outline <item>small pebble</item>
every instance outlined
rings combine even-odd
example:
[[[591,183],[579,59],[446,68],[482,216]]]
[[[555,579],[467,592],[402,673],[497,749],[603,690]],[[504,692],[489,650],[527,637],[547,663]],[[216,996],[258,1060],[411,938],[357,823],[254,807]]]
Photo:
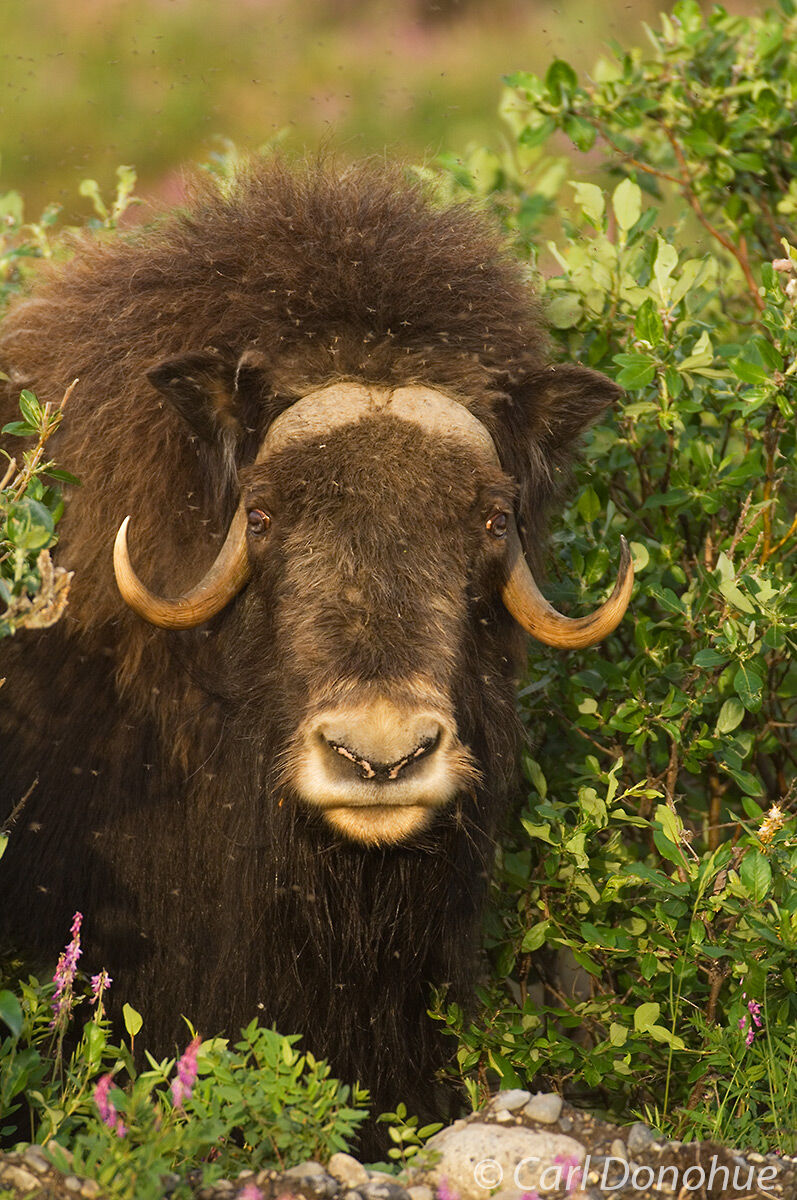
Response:
[[[626,1140],[629,1153],[633,1154],[638,1153],[650,1145],[651,1142],[655,1141],[655,1135],[648,1125],[641,1122],[636,1122],[630,1128]]]
[[[626,1160],[627,1155],[625,1143],[621,1139],[617,1138],[612,1141],[610,1149],[611,1156],[618,1159]]]
[[[8,1184],[23,1191],[29,1191],[40,1186],[40,1182],[36,1176],[27,1171],[22,1168],[12,1164],[7,1164],[2,1167],[0,1175],[3,1184]]]
[[[502,1110],[514,1111],[521,1108],[531,1100],[531,1094],[527,1091],[519,1089],[512,1089],[497,1093],[490,1103],[490,1109],[495,1112]]]
[[[523,1111],[526,1116],[541,1123],[552,1124],[559,1119],[563,1103],[562,1099],[557,1093],[536,1093],[525,1106]]]
[[[514,1120],[514,1116],[512,1112],[504,1108],[505,1109],[499,1109],[495,1114],[495,1121],[503,1124],[510,1123]]]
[[[564,1114],[559,1117],[559,1127],[561,1131],[566,1133],[572,1130],[574,1122],[571,1116]]]
[[[87,1179],[83,1181],[81,1186],[80,1195],[88,1200],[98,1195],[100,1190],[99,1184],[94,1180]]]
[[[314,1160],[308,1160],[282,1172],[282,1175],[294,1178],[325,1174],[326,1172],[322,1164]]]
[[[348,1189],[355,1189],[369,1179],[368,1173],[364,1166],[352,1155],[341,1152],[332,1155],[329,1161],[327,1169],[330,1175]]]
[[[406,1189],[411,1200],[434,1200],[434,1194],[431,1188],[424,1185],[416,1185]]]
[[[40,1174],[46,1173],[50,1166],[40,1147],[34,1145],[27,1147],[22,1156],[25,1164],[33,1170]]]
[[[77,1176],[69,1175],[64,1178],[63,1183],[65,1188],[70,1191],[79,1192],[82,1186],[82,1182]]]

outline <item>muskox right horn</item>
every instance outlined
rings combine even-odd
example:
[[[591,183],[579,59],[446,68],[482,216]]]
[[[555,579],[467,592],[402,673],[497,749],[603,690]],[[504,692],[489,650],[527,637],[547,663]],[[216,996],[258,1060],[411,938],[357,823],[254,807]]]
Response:
[[[167,629],[188,629],[199,625],[217,615],[237,594],[248,580],[250,571],[246,546],[246,512],[240,505],[230,525],[226,539],[215,561],[200,583],[184,595],[174,599],[164,599],[150,592],[140,580],[131,566],[127,542],[127,529],[130,518],[126,516],[119,529],[115,540],[113,559],[116,582],[123,599],[139,615],[152,624]]]

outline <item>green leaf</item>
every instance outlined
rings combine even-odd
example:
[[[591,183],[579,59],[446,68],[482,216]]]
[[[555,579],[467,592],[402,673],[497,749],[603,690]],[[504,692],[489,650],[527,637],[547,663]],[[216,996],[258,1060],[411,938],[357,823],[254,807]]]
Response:
[[[23,421],[15,421],[9,423],[2,427],[2,432],[9,435],[26,437],[31,436],[35,436],[37,432],[36,428]]]
[[[634,569],[637,573],[642,571],[649,565],[650,557],[647,547],[642,542],[631,541],[629,545],[632,554]]]
[[[547,306],[547,316],[553,328],[566,329],[571,328],[578,324],[583,312],[581,299],[573,293],[563,293],[555,296],[553,300]]]
[[[770,890],[772,883],[772,869],[766,856],[757,849],[752,848],[747,850],[739,868],[739,875],[745,889],[752,900],[758,905],[762,902]]]
[[[743,612],[752,614],[755,610],[747,596],[742,592],[734,581],[730,579],[726,579],[721,582],[719,586],[720,592],[730,603]]]
[[[693,659],[693,664],[702,668],[709,668],[724,665],[728,660],[727,654],[722,654],[711,648],[707,648],[698,652]]]
[[[648,356],[640,353],[622,353],[614,356],[613,361],[623,368],[617,376],[617,383],[622,387],[633,389],[644,387],[651,383],[655,376],[656,368],[656,362]]]
[[[733,686],[743,705],[749,712],[757,712],[761,709],[762,700],[761,693],[763,685],[763,679],[745,663],[740,663],[734,677]]]
[[[523,953],[527,953],[538,950],[545,943],[548,930],[550,927],[550,920],[544,920],[531,927],[524,933],[521,945],[521,949]]]
[[[22,1029],[23,1016],[20,1004],[16,996],[10,990],[1,990],[0,995],[0,1018],[9,1029],[14,1038],[19,1038]]]
[[[577,505],[578,511],[585,521],[591,522],[598,518],[602,511],[602,506],[599,498],[593,487],[589,486],[581,493]]]
[[[732,732],[742,721],[745,711],[744,707],[739,699],[732,697],[724,701],[717,719],[716,728],[717,734],[726,734]]]
[[[648,1032],[652,1025],[656,1023],[660,1014],[661,1008],[660,1003],[650,1002],[646,1002],[638,1006],[634,1013],[634,1027],[637,1032]]]
[[[623,232],[627,232],[637,221],[641,214],[641,190],[637,184],[626,177],[616,188],[612,197],[612,204],[617,223]]]
[[[556,104],[561,104],[566,95],[571,95],[577,90],[577,75],[569,63],[559,59],[555,59],[547,71],[545,78],[545,84],[552,100]]]
[[[663,339],[663,321],[652,299],[648,297],[644,302],[638,312],[634,324],[634,331],[637,339],[646,342],[652,347],[657,345]]]
[[[124,1003],[122,1011],[125,1028],[129,1036],[133,1039],[140,1031],[143,1024],[143,1019],[141,1015],[127,1003]]]
[[[596,141],[596,130],[593,124],[579,116],[570,113],[565,116],[563,123],[563,129],[565,133],[571,140],[579,151],[586,152],[590,150]]]
[[[668,303],[670,292],[670,279],[678,261],[678,254],[674,247],[664,240],[661,235],[657,235],[657,252],[654,264],[654,274],[663,300]]]
[[[596,227],[600,227],[605,208],[605,201],[603,192],[601,188],[591,183],[570,181],[571,185],[575,190],[575,202],[581,210],[593,223]]]

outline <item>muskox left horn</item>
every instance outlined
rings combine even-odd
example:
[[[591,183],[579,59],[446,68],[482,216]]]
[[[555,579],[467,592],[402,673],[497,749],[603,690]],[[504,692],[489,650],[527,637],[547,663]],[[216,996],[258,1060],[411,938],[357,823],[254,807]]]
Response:
[[[507,577],[502,589],[502,599],[507,609],[519,624],[536,639],[548,645],[563,648],[582,648],[595,644],[610,634],[619,624],[628,606],[634,579],[633,563],[627,541],[621,536],[621,554],[617,580],[611,595],[597,610],[582,618],[567,618],[552,607],[539,590],[526,560],[514,520],[510,517],[507,539]]]
[[[246,544],[246,513],[240,505],[231,523],[224,543],[215,561],[199,584],[184,595],[174,599],[164,599],[150,592],[140,580],[131,566],[127,542],[127,529],[130,518],[126,517],[120,527],[115,540],[113,558],[116,581],[123,599],[133,610],[150,623],[165,629],[186,629],[194,627],[214,617],[233,599],[249,579],[249,565]]]

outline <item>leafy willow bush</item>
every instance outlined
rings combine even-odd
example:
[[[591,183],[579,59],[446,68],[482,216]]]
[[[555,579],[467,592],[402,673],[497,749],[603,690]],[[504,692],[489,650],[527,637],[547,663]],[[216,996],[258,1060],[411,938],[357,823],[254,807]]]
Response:
[[[3,427],[2,433],[35,441],[13,458],[0,449],[0,640],[21,628],[44,628],[57,622],[66,606],[71,575],[63,568],[53,568],[49,552],[57,541],[55,528],[64,508],[58,482],[77,485],[79,481],[45,457],[46,444],[59,425],[74,382],[65,381],[65,392],[59,406],[51,402],[41,405],[33,393],[23,389],[20,398],[21,419]],[[65,252],[58,223],[60,206],[48,205],[38,222],[26,221],[22,199],[14,190],[0,195],[0,314],[11,296],[21,288],[32,261]],[[132,195],[137,176],[131,167],[118,167],[115,197],[106,205],[95,180],[87,179],[80,184],[80,194],[91,199],[95,214],[86,225],[98,233],[115,230],[126,209],[138,201]],[[0,371],[0,380],[9,378]]]
[[[795,822],[795,558],[795,401],[797,397],[797,123],[797,21],[792,0],[761,18],[732,17],[719,7],[706,19],[695,0],[680,0],[651,37],[651,52],[621,50],[583,83],[567,63],[556,60],[543,79],[522,72],[510,78],[502,109],[512,136],[501,153],[481,148],[449,167],[441,186],[447,194],[475,193],[498,212],[523,255],[556,211],[556,234],[533,259],[562,357],[579,358],[616,379],[628,392],[624,406],[592,433],[576,496],[555,535],[550,593],[557,607],[587,612],[601,600],[624,533],[633,547],[637,578],[629,616],[603,646],[565,655],[534,648],[521,700],[530,740],[524,768],[529,790],[503,842],[488,934],[491,972],[479,1019],[470,1023],[456,1007],[439,1013],[458,1039],[461,1074],[496,1072],[504,1085],[550,1082],[619,1117],[639,1111],[671,1136],[714,1135],[754,1146],[797,1150],[797,842]],[[562,133],[589,156],[582,174],[564,185],[565,168],[550,151]],[[562,982],[567,964],[582,968],[575,989]]]
[[[585,83],[561,60],[541,79],[521,73],[511,78],[501,109],[509,132],[502,147],[446,158],[438,184],[445,195],[475,194],[493,207],[540,281],[562,357],[582,359],[617,379],[628,395],[613,421],[593,430],[575,496],[554,538],[552,598],[559,608],[586,611],[599,603],[623,533],[632,544],[638,576],[630,615],[602,647],[562,655],[535,647],[520,698],[530,737],[523,765],[529,788],[502,842],[488,935],[491,972],[477,1020],[441,1003],[438,1016],[458,1039],[459,1072],[475,1101],[489,1080],[554,1085],[621,1119],[637,1111],[674,1136],[713,1136],[757,1147],[797,1149],[797,920],[794,722],[797,703],[794,479],[797,268],[796,18],[792,0],[761,19],[702,13],[695,0],[680,0],[652,36],[650,52],[617,50]],[[53,1042],[49,991],[31,980],[18,999],[0,992],[0,1016],[10,1033],[0,1047],[0,1110],[21,1136],[68,1139],[78,1165],[122,1196],[134,1177],[141,1196],[167,1171],[201,1160],[212,1145],[222,1148],[211,1169],[227,1172],[272,1130],[263,1161],[276,1162],[335,1149],[359,1123],[361,1096],[349,1097],[288,1040],[250,1026],[234,1051],[218,1040],[194,1048],[197,1082],[181,1113],[169,1099],[170,1062],[136,1077],[127,1047],[111,1047],[103,1016],[95,1010],[68,1065]],[[21,237],[21,206],[6,197],[0,204],[18,236],[0,238],[0,300],[18,285],[27,256],[53,252],[50,213]],[[396,1156],[409,1157],[417,1135],[400,1106],[394,1116]],[[557,152],[563,136],[590,156],[579,179]],[[41,440],[44,412],[24,397],[25,431]],[[112,227],[121,212],[86,187],[99,201],[97,225]],[[265,1083],[257,1101],[244,1103],[255,1068]],[[20,578],[29,597],[37,569],[28,555]],[[125,1071],[133,1082],[124,1091],[99,1081]],[[16,1127],[20,1111],[34,1114],[30,1131]],[[33,490],[34,503],[58,502]]]
[[[194,1195],[191,1185],[199,1176],[204,1184],[246,1169],[283,1168],[345,1150],[367,1115],[367,1093],[331,1079],[328,1065],[296,1050],[297,1036],[283,1036],[252,1021],[234,1047],[221,1037],[204,1041],[193,1035],[181,1058],[157,1061],[147,1054],[149,1070],[137,1072],[132,1047],[142,1028],[142,1017],[127,1005],[123,1008],[129,1044],[113,1045],[103,1003],[111,982],[103,971],[88,980],[79,974],[81,914],[76,914],[70,943],[60,958],[53,982],[44,984],[31,977],[16,991],[0,990],[0,1065],[0,1137],[5,1143],[29,1139],[44,1144],[55,1165],[98,1181],[104,1194],[122,1200],[155,1200],[168,1191],[176,1197]],[[81,1032],[73,1029],[78,1006],[85,1014]]]

